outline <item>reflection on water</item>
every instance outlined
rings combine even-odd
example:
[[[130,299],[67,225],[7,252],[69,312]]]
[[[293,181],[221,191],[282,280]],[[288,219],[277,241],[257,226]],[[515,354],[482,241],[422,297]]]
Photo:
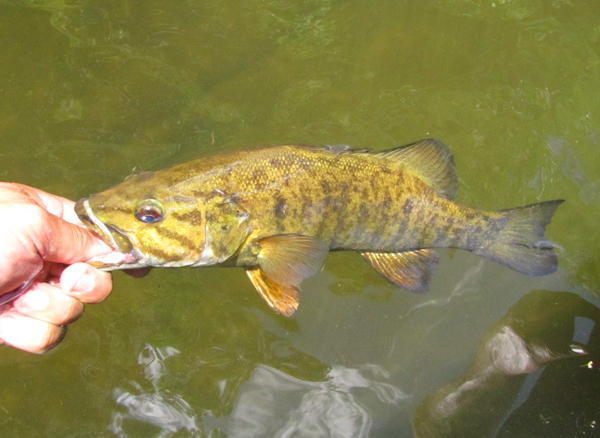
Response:
[[[527,185],[538,192],[538,199],[543,199],[545,190],[553,183],[554,179],[553,173],[557,171],[561,173],[565,180],[573,184],[578,192],[579,197],[584,204],[600,204],[599,198],[598,187],[594,177],[590,177],[586,171],[574,147],[568,143],[566,139],[551,135],[548,139],[548,148],[551,153],[546,164],[542,166],[538,166],[535,176],[528,183]],[[591,136],[592,143],[596,146],[595,135]]]
[[[154,390],[147,393],[138,383],[132,383],[138,395],[132,393],[119,388],[114,389],[114,395],[116,403],[126,408],[128,413],[117,411],[113,413],[109,429],[118,436],[123,438],[127,437],[125,421],[134,420],[154,426],[160,430],[156,436],[160,438],[167,438],[182,429],[187,430],[192,437],[200,436],[197,419],[193,409],[180,395],[171,393],[167,390],[159,390],[159,380],[166,372],[165,360],[180,352],[170,347],[157,348],[147,344],[144,350],[138,357],[138,364],[143,366],[146,379],[152,383]]]
[[[419,406],[414,418],[415,433],[418,438],[467,437],[496,437],[498,429],[508,422],[512,412],[525,401],[541,374],[535,374],[528,380],[528,374],[536,372],[551,361],[588,354],[596,351],[598,340],[590,342],[592,333],[600,319],[600,309],[575,294],[563,292],[533,291],[512,307],[504,318],[490,328],[480,344],[476,357],[469,370],[458,380],[444,385],[427,396]]]
[[[549,137],[548,145],[552,153],[551,158],[558,168],[563,174],[565,178],[575,184],[579,192],[580,198],[585,204],[598,203],[598,191],[596,183],[587,175],[580,160],[572,146],[568,144],[566,140],[558,137]]]
[[[451,292],[448,296],[440,299],[430,299],[416,305],[410,309],[407,313],[410,313],[420,308],[427,306],[442,306],[447,304],[454,298],[462,295],[466,293],[472,293],[477,292],[480,288],[481,280],[483,273],[484,261],[482,258],[476,265],[468,268],[464,273],[462,277],[456,284]]]
[[[116,388],[114,395],[116,402],[128,409],[128,414],[114,413],[109,429],[120,437],[127,437],[123,424],[124,420],[135,420],[153,425],[160,429],[160,433],[156,437],[166,438],[182,429],[186,429],[190,434],[189,436],[200,436],[196,418],[192,408],[180,396],[171,394],[167,391],[152,393],[143,393],[142,387],[138,387],[139,395],[134,395]]]
[[[472,365],[463,376],[434,390],[418,404],[413,420],[415,438],[460,438],[515,437],[528,427],[530,436],[569,436],[572,431],[579,433],[592,430],[600,419],[594,405],[577,409],[568,407],[575,403],[565,398],[565,389],[555,385],[559,381],[568,381],[574,370],[589,372],[583,380],[573,379],[569,392],[573,399],[590,400],[584,389],[600,361],[599,336],[600,309],[574,293],[538,290],[525,295],[497,322],[490,327],[481,341]],[[356,367],[334,365],[316,381],[291,375],[282,369],[255,362],[252,370],[234,390],[233,396],[224,398],[225,409],[209,410],[179,393],[163,388],[165,377],[170,376],[169,359],[182,353],[171,347],[157,348],[147,344],[136,360],[143,371],[143,382],[131,382],[129,389],[115,388],[113,393],[116,404],[108,429],[118,437],[143,436],[166,438],[174,436],[250,438],[271,437],[360,437],[386,436],[377,414],[388,410],[391,430],[398,431],[392,423],[413,405],[412,395],[399,388],[396,378],[380,365],[368,364]],[[578,412],[578,417],[569,422],[562,417],[558,425],[552,420],[554,412]],[[555,391],[542,402],[552,402],[557,406],[540,408],[539,391]],[[567,376],[556,377],[554,366],[565,362]],[[476,277],[480,267],[475,266],[465,279]],[[546,432],[561,427],[563,435]],[[580,361],[569,364],[569,357]]]
[[[223,433],[235,438],[284,437],[345,437],[368,438],[373,424],[373,412],[387,406],[394,410],[400,409],[400,402],[409,401],[410,396],[386,381],[391,377],[381,366],[367,364],[357,369],[333,365],[323,382],[306,381],[292,376],[283,371],[264,364],[258,364],[247,381],[241,385],[236,399],[231,403],[232,414],[219,417],[206,410],[199,420],[194,408],[180,395],[160,388],[160,379],[168,373],[165,360],[179,352],[171,347],[159,348],[147,344],[144,350],[138,357],[138,364],[144,368],[145,377],[154,387],[146,392],[141,384],[132,381],[133,390],[129,391],[118,388],[114,390],[115,402],[126,410],[119,409],[113,412],[109,429],[119,437],[128,437],[130,432],[139,433],[139,422],[149,426],[147,434],[161,438],[168,438],[180,431],[185,431],[185,436],[193,437]]]
[[[368,365],[358,369],[335,366],[328,373],[326,382],[310,382],[297,379],[271,367],[260,365],[254,371],[249,381],[243,385],[230,418],[230,436],[238,438],[277,437],[368,437],[372,425],[371,414],[367,401],[370,395],[374,395],[380,404],[397,405],[402,401],[407,400],[409,396],[393,385],[380,381],[389,377],[383,369],[375,365]],[[371,406],[374,410],[381,407]]]

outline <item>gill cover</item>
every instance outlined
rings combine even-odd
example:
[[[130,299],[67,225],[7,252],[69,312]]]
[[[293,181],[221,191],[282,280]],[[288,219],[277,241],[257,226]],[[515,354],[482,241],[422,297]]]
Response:
[[[200,259],[192,266],[198,266],[209,265],[223,262],[228,259],[237,252],[246,239],[250,232],[249,221],[249,214],[230,198],[222,196],[213,196],[205,200],[203,207],[204,209],[203,213],[205,226],[205,244]]]

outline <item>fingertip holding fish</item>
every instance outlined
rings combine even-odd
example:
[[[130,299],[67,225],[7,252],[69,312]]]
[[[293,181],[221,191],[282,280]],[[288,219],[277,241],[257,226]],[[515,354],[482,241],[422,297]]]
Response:
[[[94,277],[90,271],[92,267],[85,263],[79,263],[69,266],[62,274],[60,280],[60,286],[63,292],[68,295],[75,295],[88,293],[94,289],[95,285],[95,281]]]

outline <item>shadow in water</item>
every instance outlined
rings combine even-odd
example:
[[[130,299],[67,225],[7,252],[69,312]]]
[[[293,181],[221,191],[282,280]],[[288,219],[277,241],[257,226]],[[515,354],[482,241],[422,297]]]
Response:
[[[413,420],[415,434],[417,438],[528,436],[572,436],[576,430],[584,434],[596,428],[597,404],[589,407],[592,413],[569,420],[555,417],[570,411],[565,393],[570,393],[573,403],[583,400],[595,400],[595,396],[587,397],[590,381],[597,381],[596,371],[599,340],[597,326],[600,319],[600,309],[577,295],[565,292],[534,291],[524,297],[510,309],[506,316],[491,327],[482,340],[472,365],[462,377],[437,389],[426,397],[418,407]],[[557,424],[569,435],[557,434]],[[568,358],[576,358],[577,363],[569,363]],[[583,413],[579,406],[575,412]],[[562,369],[556,366],[566,364]]]

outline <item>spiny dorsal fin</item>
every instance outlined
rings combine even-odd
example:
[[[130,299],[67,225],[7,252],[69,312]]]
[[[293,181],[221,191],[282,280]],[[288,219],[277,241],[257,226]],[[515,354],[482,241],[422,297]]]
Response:
[[[355,149],[348,145],[343,144],[320,146],[315,146],[299,144],[295,146],[315,151],[324,152],[337,156],[344,155],[354,155],[365,154],[370,152],[370,148],[363,148]]]
[[[272,309],[288,317],[292,316],[297,309],[299,304],[299,294],[300,290],[298,286],[284,286],[277,284],[270,280],[260,268],[255,268],[246,270],[247,275],[255,288]]]
[[[437,255],[433,250],[425,249],[410,251],[398,253],[380,253],[366,252],[361,254],[375,269],[389,281],[403,288],[416,292],[424,292],[428,291],[429,282],[438,264],[438,259]]]
[[[313,237],[293,234],[278,235],[260,239],[254,242],[259,247],[258,262],[265,274],[274,282],[280,285],[287,286],[299,285],[301,281],[315,274],[319,271],[328,252],[328,245],[318,240]]]
[[[368,148],[353,149],[348,145],[339,144],[341,145],[328,145],[320,149],[326,152],[331,153],[337,156],[344,154],[354,154],[352,155],[368,153],[371,150]]]
[[[458,188],[458,180],[455,169],[453,158],[447,146],[435,139],[426,139],[411,144],[388,150],[375,153],[373,155],[392,160],[396,160],[400,161],[427,183],[431,185],[438,195],[447,199],[453,199],[456,195]]]

